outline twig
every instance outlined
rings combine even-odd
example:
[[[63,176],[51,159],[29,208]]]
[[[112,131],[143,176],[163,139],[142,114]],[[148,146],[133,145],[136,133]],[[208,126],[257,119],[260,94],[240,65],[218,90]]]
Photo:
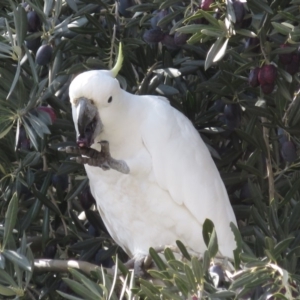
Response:
[[[95,271],[101,268],[97,265],[92,264],[88,262],[72,260],[61,260],[41,259],[35,259],[34,262],[34,272],[69,272],[70,267],[71,268],[79,270],[88,275],[93,271]],[[112,275],[113,276],[115,272],[111,269],[107,268],[105,268],[108,274]]]
[[[54,198],[51,188],[49,188],[48,190],[49,196],[50,194],[51,202],[57,207],[58,211],[59,209]],[[63,217],[63,215],[60,216],[62,223],[65,233],[66,237],[68,234],[67,226]]]
[[[275,195],[274,178],[272,167],[270,150],[269,139],[269,130],[267,127],[263,126],[263,136],[265,143],[267,151],[266,163],[267,169],[267,174],[269,186],[269,203],[271,204],[274,199]],[[266,123],[268,122],[267,118],[263,117],[262,118],[262,123]]]

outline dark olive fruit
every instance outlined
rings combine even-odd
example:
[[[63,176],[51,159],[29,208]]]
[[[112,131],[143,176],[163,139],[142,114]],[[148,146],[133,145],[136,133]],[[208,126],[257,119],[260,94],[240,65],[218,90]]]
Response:
[[[96,202],[94,198],[91,193],[90,188],[89,186],[86,186],[81,192],[79,195],[79,200],[83,209],[86,210],[87,210],[94,204],[96,204]]]
[[[224,271],[223,271],[222,267],[218,265],[214,265],[209,268],[209,271],[210,275],[212,278],[216,287],[222,287],[224,285],[225,281]]]
[[[27,13],[28,27],[28,31],[31,32],[35,32],[39,31],[39,30],[41,26],[40,18],[39,17],[35,11],[30,11]]]
[[[19,197],[26,201],[27,200],[29,200],[33,195],[28,187],[22,184],[21,185],[19,193]]]
[[[174,37],[174,42],[176,46],[181,46],[185,45],[187,40],[188,40],[189,36],[190,35],[178,32],[175,32]]]
[[[239,105],[237,104],[226,104],[224,110],[225,122],[229,129],[233,130],[235,128],[239,126],[241,119],[241,109]]]
[[[40,46],[36,54],[36,63],[40,65],[44,65],[48,64],[51,60],[53,50],[51,46],[49,45],[43,45],[41,46]]]
[[[298,54],[292,54],[292,59],[290,63],[285,65],[285,69],[288,73],[292,75],[296,74],[299,70],[299,64],[300,66],[299,62],[300,62]]]
[[[201,8],[201,9],[206,11],[210,9],[210,5],[215,1],[213,0],[202,0],[200,8]]]
[[[43,254],[43,258],[48,259],[53,259],[55,257],[57,249],[57,245],[55,244],[50,244],[46,246]]]
[[[265,65],[259,69],[258,78],[259,82],[262,86],[268,84],[272,84],[274,83],[277,76],[277,68],[272,64],[268,64],[270,65]]]
[[[259,46],[260,42],[261,41],[257,38],[248,38],[246,41],[245,46],[245,50],[250,50],[254,52],[259,52],[260,48]]]
[[[161,29],[149,29],[151,30],[146,30],[143,35],[143,39],[144,39],[146,43],[151,44],[155,44],[163,40],[165,34],[163,33]]]
[[[288,141],[288,136],[286,132],[283,128],[278,128],[277,132],[278,138],[278,140],[281,145],[287,141]]]
[[[220,113],[224,111],[225,105],[224,101],[221,99],[216,99],[218,100],[214,101],[214,105],[213,103],[211,110],[212,109],[215,111]]]
[[[70,295],[73,292],[65,282],[61,280],[58,285],[57,291],[58,289],[59,291]]]
[[[57,119],[56,114],[53,109],[54,108],[44,106],[40,106],[36,108],[38,109],[37,110],[46,112],[47,113],[48,113],[51,119],[51,120],[53,124],[56,120]]]
[[[30,139],[27,137],[25,129],[22,125],[19,130],[19,132],[17,148],[23,150],[30,150]]]
[[[97,229],[93,226],[90,224],[88,228],[88,234],[93,237],[95,237],[99,236],[99,232],[98,229]]]
[[[168,26],[166,25],[162,27],[160,27],[157,25],[159,21],[163,18],[169,14],[168,10],[164,9],[163,10],[157,11],[151,19],[150,22],[153,29],[160,29],[158,28],[164,29]]]
[[[246,14],[244,17],[240,27],[243,28],[248,29],[252,23],[252,15],[250,14]]]
[[[251,193],[250,188],[248,183],[245,183],[242,187],[240,191],[240,200],[242,200],[246,199],[251,198]]]
[[[130,18],[132,14],[129,10],[126,10],[130,7],[135,5],[135,2],[132,0],[119,0],[118,10],[120,14],[126,18]]]
[[[232,120],[234,119],[241,114],[240,107],[238,104],[226,104],[224,108],[224,114],[226,118],[227,119]]]
[[[260,85],[259,81],[258,80],[258,75],[260,68],[256,67],[257,68],[252,69],[249,74],[248,81],[250,86],[252,87],[256,87]]]
[[[271,94],[273,92],[275,85],[274,83],[270,83],[269,85],[268,83],[266,84],[261,85],[261,90],[262,90],[264,94]]]
[[[287,162],[292,162],[296,160],[297,158],[297,152],[295,144],[291,141],[287,141],[283,143],[281,149],[282,158]]]
[[[34,38],[36,39],[25,40],[25,44],[28,49],[32,51],[36,52],[41,45],[41,39],[39,38]]]
[[[52,178],[51,179],[52,184],[56,189],[60,188],[63,192],[64,191],[68,188],[68,176],[65,174],[61,175],[53,174]]]
[[[245,8],[243,3],[237,0],[232,3],[235,14],[236,19],[236,23],[237,25],[241,25],[245,16],[246,12]]]
[[[283,54],[279,54],[279,60],[282,64],[287,65],[291,63],[293,58],[293,54],[291,53],[281,53]],[[280,47],[281,49],[288,48],[290,47],[286,44],[281,44]]]
[[[101,265],[106,268],[112,268],[114,266],[114,262],[111,257],[109,251],[104,249],[99,249],[96,254],[95,257],[95,262],[97,265]]]
[[[172,50],[177,50],[178,48],[179,47],[175,44],[174,37],[174,36],[166,34],[161,42],[161,43],[167,47],[167,49]]]

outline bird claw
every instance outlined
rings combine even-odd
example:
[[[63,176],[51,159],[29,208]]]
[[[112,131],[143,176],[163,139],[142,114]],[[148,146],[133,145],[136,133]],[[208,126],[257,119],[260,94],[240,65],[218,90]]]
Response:
[[[58,151],[63,151],[69,154],[76,154],[81,156],[73,157],[69,159],[75,161],[80,164],[88,164],[88,165],[102,168],[105,171],[113,169],[122,173],[127,174],[130,172],[129,168],[125,162],[121,160],[117,160],[111,157],[109,149],[109,145],[108,141],[100,141],[101,146],[101,150],[100,152],[92,148],[76,147],[71,146],[63,147],[58,148]]]

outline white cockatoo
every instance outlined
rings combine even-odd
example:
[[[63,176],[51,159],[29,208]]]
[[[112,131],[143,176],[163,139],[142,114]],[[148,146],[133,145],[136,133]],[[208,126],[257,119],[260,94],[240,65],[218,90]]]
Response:
[[[117,65],[111,70],[101,70],[87,71],[75,77],[70,86],[69,92],[74,123],[76,128],[78,148],[83,156],[80,162],[85,163],[85,167],[90,183],[91,192],[96,201],[99,212],[111,236],[125,251],[130,257],[137,260],[147,255],[150,247],[160,247],[166,245],[174,245],[178,239],[190,249],[201,255],[207,249],[202,236],[202,227],[205,220],[210,219],[214,224],[216,230],[220,256],[233,258],[233,250],[237,247],[229,223],[237,223],[224,185],[207,147],[190,121],[180,112],[171,106],[167,100],[161,97],[151,95],[145,96],[133,95],[121,89],[116,77],[122,63],[122,52],[120,48]],[[105,163],[102,157],[109,158]]]

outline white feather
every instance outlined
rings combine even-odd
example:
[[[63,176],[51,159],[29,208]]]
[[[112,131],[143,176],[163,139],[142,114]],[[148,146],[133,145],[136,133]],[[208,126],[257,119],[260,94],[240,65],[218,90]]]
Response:
[[[220,254],[227,257],[232,258],[236,245],[229,224],[236,221],[223,182],[206,146],[189,120],[181,113],[169,105],[168,101],[162,101],[161,97],[132,95],[120,89],[119,84],[108,71],[90,71],[77,76],[70,86],[70,98],[73,108],[73,117],[76,129],[77,116],[76,99],[83,97],[93,100],[98,111],[103,124],[103,131],[96,138],[92,148],[100,150],[98,140],[108,140],[112,157],[126,162],[130,169],[130,174],[126,175],[113,170],[105,171],[98,167],[84,166],[90,181],[91,191],[97,202],[98,209],[105,224],[112,237],[131,257],[147,254],[150,247],[175,244],[175,240],[180,240],[187,246],[196,252],[203,253],[206,249],[202,236],[202,225],[206,218],[212,219],[216,228]],[[113,101],[108,106],[107,99],[112,96]]]

